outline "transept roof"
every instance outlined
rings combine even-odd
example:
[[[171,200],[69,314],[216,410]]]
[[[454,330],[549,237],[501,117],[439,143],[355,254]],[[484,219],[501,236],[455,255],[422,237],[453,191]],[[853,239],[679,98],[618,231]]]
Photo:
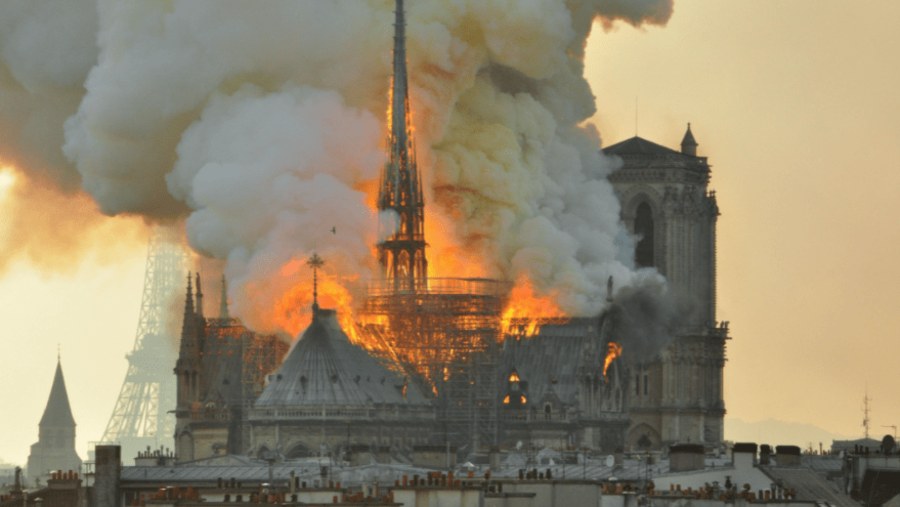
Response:
[[[428,404],[427,400],[416,386],[360,347],[352,343],[338,324],[335,310],[314,309],[312,322],[295,345],[277,372],[269,377],[269,382],[256,403],[257,407],[374,405],[383,404]]]

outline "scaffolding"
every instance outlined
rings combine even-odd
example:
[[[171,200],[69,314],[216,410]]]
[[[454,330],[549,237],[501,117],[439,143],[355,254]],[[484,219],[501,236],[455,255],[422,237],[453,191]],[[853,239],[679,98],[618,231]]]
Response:
[[[227,421],[229,427],[227,449],[229,453],[238,454],[243,453],[249,443],[249,426],[247,419],[253,404],[264,387],[266,376],[280,365],[288,349],[288,344],[276,335],[259,335],[246,328],[238,318],[225,318],[206,319],[203,344],[203,367],[207,380],[204,392],[202,412],[198,417],[207,421]]]
[[[509,288],[509,283],[486,279],[430,278],[425,289],[398,291],[389,283],[370,283],[359,327],[372,351],[400,364],[410,377],[422,383],[436,398],[439,420],[433,440],[473,451],[496,444],[499,383],[497,364],[498,343],[501,336],[501,315]]]

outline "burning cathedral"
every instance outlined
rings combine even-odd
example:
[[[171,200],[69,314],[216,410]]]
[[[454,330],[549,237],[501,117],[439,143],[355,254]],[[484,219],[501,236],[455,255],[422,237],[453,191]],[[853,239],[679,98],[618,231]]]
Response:
[[[677,315],[653,328],[641,320],[657,318],[645,310],[655,305],[621,289],[599,316],[557,317],[503,315],[512,284],[485,278],[429,278],[427,266],[424,198],[410,118],[403,1],[396,2],[388,161],[382,171],[376,206],[391,223],[382,223],[376,250],[382,277],[368,285],[365,303],[349,329],[342,328],[336,309],[321,308],[313,288],[312,322],[290,349],[276,337],[256,334],[228,315],[224,292],[218,318],[204,317],[201,280],[188,278],[180,350],[177,364],[176,453],[182,462],[226,453],[293,458],[362,447],[404,455],[418,449],[454,447],[461,455],[524,444],[561,449],[587,448],[603,452],[650,449],[682,441],[716,446],[723,439],[724,408],[722,382],[728,326],[715,320],[715,228],[719,212],[714,193],[708,190],[710,168],[688,126],[679,151],[636,137],[605,148],[606,155],[622,158],[623,166],[610,178],[622,206],[622,220],[637,239],[635,265],[658,270],[669,282]],[[667,335],[651,353],[630,356],[628,338],[651,330]],[[314,254],[308,261],[314,281],[324,261]],[[611,295],[615,281],[611,278],[606,292]]]

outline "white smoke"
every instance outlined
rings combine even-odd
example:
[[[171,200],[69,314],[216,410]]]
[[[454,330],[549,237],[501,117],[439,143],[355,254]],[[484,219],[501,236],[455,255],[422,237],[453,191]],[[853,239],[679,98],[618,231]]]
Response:
[[[361,274],[370,264],[376,224],[368,206],[381,165],[392,45],[393,0],[178,1],[166,2],[100,0],[91,14],[72,17],[74,34],[95,32],[99,53],[82,39],[53,45],[55,53],[30,52],[28,44],[2,39],[5,68],[24,69],[11,80],[21,89],[43,65],[60,73],[44,76],[70,95],[84,79],[78,109],[65,124],[64,153],[77,169],[83,186],[108,214],[133,213],[157,218],[187,215],[190,243],[202,253],[226,260],[235,312],[262,327],[272,327],[268,318],[258,316],[286,287],[284,267],[318,249],[343,269]],[[411,91],[420,167],[426,180],[427,229],[446,228],[441,237],[429,237],[432,260],[463,253],[480,263],[483,274],[513,279],[527,274],[539,291],[555,294],[568,312],[593,313],[604,303],[606,278],[612,274],[619,285],[632,282],[630,244],[618,221],[619,206],[606,179],[614,164],[599,154],[599,137],[593,129],[578,125],[594,113],[594,99],[583,75],[583,48],[594,20],[664,23],[673,11],[668,0],[519,0],[514,7],[502,0],[407,1],[407,30]],[[51,65],[68,51],[79,53],[68,68]],[[21,10],[33,4],[23,1],[0,6],[0,21],[12,4]],[[65,20],[61,14],[45,11],[33,19]],[[7,127],[14,117],[4,109],[0,124]],[[13,150],[26,151],[24,143],[13,143]],[[32,99],[41,95],[16,89]],[[96,63],[84,80],[86,66]]]

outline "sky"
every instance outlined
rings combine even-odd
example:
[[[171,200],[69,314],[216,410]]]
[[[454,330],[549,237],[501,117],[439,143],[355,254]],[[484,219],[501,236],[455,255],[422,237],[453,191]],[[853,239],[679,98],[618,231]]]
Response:
[[[900,71],[892,64],[900,39],[891,22],[900,18],[900,3],[874,0],[853,11],[847,2],[833,0],[759,0],[755,2],[681,0],[666,27],[594,26],[586,52],[586,73],[597,103],[596,123],[605,146],[636,135],[675,148],[690,121],[702,155],[709,157],[721,212],[718,233],[718,318],[732,324],[725,371],[726,439],[808,445],[771,421],[818,427],[833,435],[861,437],[863,395],[871,397],[871,433],[878,438],[900,422],[900,405],[895,394],[897,353],[894,348],[900,317],[893,307],[900,297],[900,265],[895,260],[900,233],[900,200],[893,197],[900,184]],[[124,357],[134,345],[144,272],[146,230],[140,218],[102,219],[94,204],[84,197],[32,200],[27,207],[10,203],[17,184],[0,178],[0,235],[25,234],[3,226],[10,213],[70,214],[93,226],[86,246],[48,254],[39,250],[7,260],[0,272],[0,303],[5,319],[0,346],[5,361],[0,371],[0,405],[16,415],[3,420],[0,461],[24,464],[48,395],[58,354],[62,362],[78,433],[77,451],[86,458],[89,442],[100,438],[128,368]],[[79,231],[70,219],[55,235]]]

